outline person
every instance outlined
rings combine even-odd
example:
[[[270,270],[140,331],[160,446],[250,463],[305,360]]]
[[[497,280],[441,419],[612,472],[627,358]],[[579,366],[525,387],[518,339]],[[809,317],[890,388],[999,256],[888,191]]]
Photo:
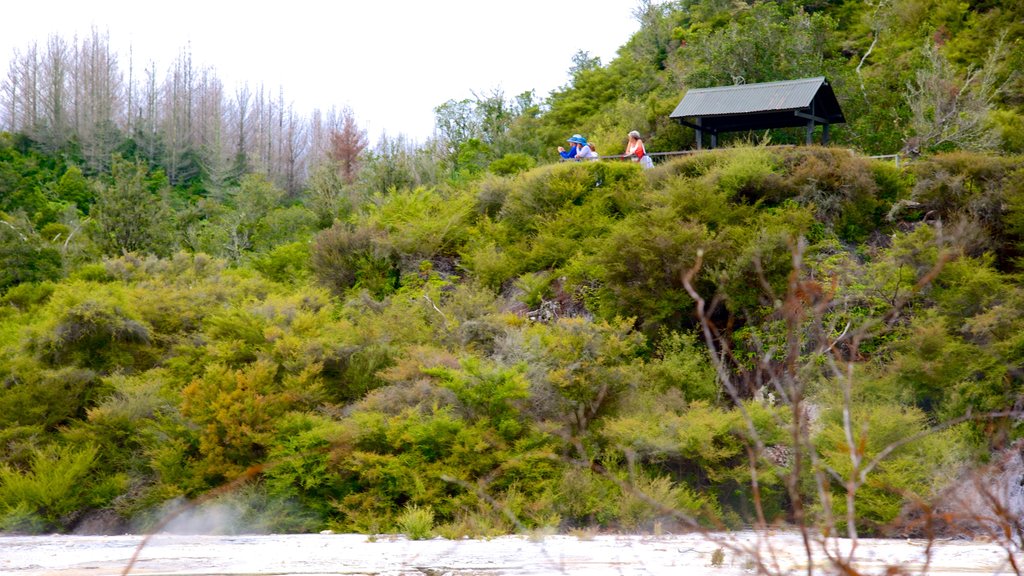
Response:
[[[628,142],[625,154],[632,161],[639,161],[646,153],[643,142],[638,131],[634,130],[628,133]]]
[[[578,143],[579,147],[575,157],[578,160],[597,159],[598,155],[594,149],[589,144],[586,139],[581,136]]]
[[[629,140],[626,149],[625,156],[631,160],[640,163],[643,168],[649,168],[653,166],[651,159],[646,153],[643,141],[638,131],[634,130],[629,132],[628,137]]]
[[[557,149],[560,155],[564,159],[575,159],[581,147],[581,143],[585,143],[586,141],[580,134],[575,134],[567,140],[570,144],[570,146],[568,150],[561,146]]]

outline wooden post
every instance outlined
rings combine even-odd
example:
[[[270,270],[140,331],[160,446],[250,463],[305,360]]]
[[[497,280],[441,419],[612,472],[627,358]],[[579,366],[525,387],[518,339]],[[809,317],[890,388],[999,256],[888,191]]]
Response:
[[[813,140],[814,120],[808,120],[806,131],[806,145],[810,145],[813,144]]]
[[[702,131],[699,127],[702,126],[702,120],[699,116],[695,119],[695,123],[698,127],[695,131],[696,137],[697,150],[702,150]]]
[[[823,125],[822,145],[826,145],[829,143],[830,133],[830,124],[827,123]]]

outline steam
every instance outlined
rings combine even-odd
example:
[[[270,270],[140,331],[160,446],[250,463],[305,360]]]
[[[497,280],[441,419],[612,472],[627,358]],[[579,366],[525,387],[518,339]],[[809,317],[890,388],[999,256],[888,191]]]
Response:
[[[177,498],[164,504],[159,515],[163,520],[164,525],[159,531],[163,533],[189,535],[227,535],[253,532],[246,529],[243,519],[246,515],[237,502],[223,501],[213,501],[197,505],[193,505],[183,498]]]
[[[139,527],[138,533],[151,532],[181,535],[215,535],[268,534],[276,532],[308,532],[319,527],[312,514],[291,500],[272,497],[261,490],[243,488],[204,502],[197,503],[181,497],[166,502],[150,516],[151,523]]]

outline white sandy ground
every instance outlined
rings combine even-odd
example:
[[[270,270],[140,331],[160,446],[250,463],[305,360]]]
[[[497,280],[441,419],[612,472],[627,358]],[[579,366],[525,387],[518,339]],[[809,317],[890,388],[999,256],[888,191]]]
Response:
[[[730,534],[638,536],[601,535],[590,537],[551,535],[540,537],[512,536],[481,540],[432,540],[410,541],[401,537],[337,534],[216,536],[156,535],[139,550],[143,536],[70,536],[0,537],[0,574],[22,576],[99,576],[124,574],[134,553],[140,551],[130,574],[149,575],[328,575],[529,575],[552,574],[585,575],[704,574],[726,576],[755,573],[747,554],[734,549],[754,550],[760,545],[766,557],[774,550],[780,573],[806,574],[806,557],[797,534],[779,532],[768,537],[751,531]],[[993,543],[963,541],[935,542],[928,573],[947,575],[960,574],[1013,574],[1005,549]],[[912,540],[861,539],[857,548],[858,568],[862,574],[883,574],[888,566],[898,565],[909,574],[920,574],[925,560],[925,541]],[[713,566],[712,553],[721,547],[725,553],[723,562]],[[817,574],[831,574],[819,556],[815,561]],[[849,546],[849,541],[839,540],[838,546]]]

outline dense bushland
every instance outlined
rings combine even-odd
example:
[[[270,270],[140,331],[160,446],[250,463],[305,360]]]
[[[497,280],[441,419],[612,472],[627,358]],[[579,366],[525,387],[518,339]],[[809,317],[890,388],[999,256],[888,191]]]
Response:
[[[830,535],[919,530],[906,524],[971,470],[1021,437],[1024,295],[1019,279],[1024,225],[1024,164],[1020,155],[1019,7],[900,1],[876,5],[783,3],[643,2],[640,30],[608,66],[577,54],[570,84],[539,103],[528,93],[507,104],[501,94],[438,106],[439,140],[419,145],[387,138],[371,149],[348,113],[299,180],[297,162],[252,163],[240,149],[234,164],[183,143],[160,147],[161,134],[105,135],[103,142],[56,141],[43,120],[0,135],[0,532],[147,530],[183,501],[220,506],[238,520],[223,530],[408,532],[412,537],[486,535],[541,529],[658,530],[794,522]],[[550,163],[546,152],[573,131],[591,134],[606,150],[631,128],[646,132],[649,151],[687,148],[693,135],[665,120],[684,88],[738,80],[757,81],[822,73],[832,78],[851,123],[836,130],[836,141],[867,152],[912,151],[899,165],[846,148],[768,146],[793,140],[785,131],[735,137],[726,148],[679,157],[646,171],[627,162]]]
[[[1020,319],[1024,317],[1014,252],[1021,160],[960,153],[923,158],[903,168],[838,149],[738,147],[682,158],[644,172],[630,163],[557,164],[438,190],[415,188],[362,198],[346,218],[319,232],[277,223],[283,200],[272,192],[246,196],[248,227],[269,240],[265,246],[211,256],[168,243],[168,256],[127,253],[88,261],[110,236],[92,219],[75,235],[41,236],[23,219],[4,217],[10,282],[0,298],[0,413],[3,423],[0,523],[6,531],[147,529],[170,500],[200,498],[233,481],[247,483],[224,494],[250,529],[391,531],[423,515],[445,536],[492,534],[535,528],[606,527],[630,531],[688,525],[687,517],[710,526],[739,526],[757,519],[750,475],[758,477],[757,503],[768,521],[792,519],[792,497],[785,485],[792,461],[748,456],[753,434],[773,454],[791,450],[792,417],[773,380],[784,363],[764,357],[786,346],[794,316],[781,297],[798,274],[808,307],[827,301],[827,323],[804,322],[796,330],[817,461],[842,472],[850,449],[843,431],[843,399],[833,375],[823,368],[818,342],[840,340],[842,330],[886,320],[844,357],[852,369],[853,417],[865,456],[966,412],[1000,411],[1020,403]],[[861,531],[880,533],[914,497],[925,499],[947,486],[957,472],[1020,435],[1015,419],[963,423],[901,447],[874,468],[854,500]],[[690,288],[717,300],[711,319],[727,358],[708,353],[686,280],[701,262]],[[831,514],[844,515],[843,485],[835,484]],[[725,368],[739,395],[726,394],[719,369]],[[931,283],[917,281],[942,263]],[[171,221],[169,235],[189,234]]]

